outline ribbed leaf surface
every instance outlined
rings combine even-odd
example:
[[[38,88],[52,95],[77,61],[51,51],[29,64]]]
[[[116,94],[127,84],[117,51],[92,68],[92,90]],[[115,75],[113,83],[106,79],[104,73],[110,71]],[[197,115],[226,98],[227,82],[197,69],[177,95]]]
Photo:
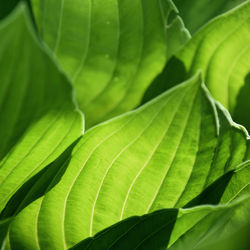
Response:
[[[173,11],[177,11],[170,0],[111,0],[107,1],[99,0],[65,0],[51,1],[31,0],[38,26],[42,38],[51,49],[73,81],[76,89],[79,105],[86,115],[87,127],[134,108],[139,104],[145,90],[155,76],[161,72],[168,57],[180,47],[189,37],[179,17],[175,18],[171,24],[168,20],[169,14]]]
[[[164,208],[176,208],[186,206],[213,203],[228,202],[239,196],[242,190],[248,188],[249,172],[246,167],[241,167],[244,171],[245,178],[241,178],[235,183],[236,174],[240,172],[238,165],[249,158],[248,143],[244,129],[233,122],[224,109],[214,103],[201,83],[199,76],[195,77],[162,95],[146,105],[136,110],[97,126],[87,132],[80,141],[73,152],[72,158],[60,182],[42,197],[29,205],[15,219],[11,226],[8,241],[9,246],[13,249],[20,247],[24,249],[65,249],[74,245],[84,239],[125,218],[136,215],[140,215]],[[208,193],[207,200],[202,199],[204,191]]]
[[[195,35],[183,49],[172,58],[166,66],[162,77],[159,77],[148,90],[146,99],[150,99],[154,95],[170,87],[174,84],[180,83],[179,79],[183,80],[188,78],[198,71],[202,71],[204,81],[214,98],[220,101],[230,112],[235,120],[250,129],[249,107],[250,77],[250,21],[250,1],[246,1],[246,3],[225,14],[220,16],[209,23]]]
[[[186,1],[188,0],[174,0],[174,2],[178,8],[180,12],[180,14],[184,21],[186,26],[192,34],[196,32],[199,28],[216,16],[225,12],[238,5],[245,1],[246,0],[219,0],[211,2],[211,0],[201,0],[203,1],[192,0]]]
[[[172,209],[160,210],[150,214],[139,217],[132,217],[117,224],[99,233],[92,238],[88,238],[71,249],[91,249],[95,250],[102,249],[156,249],[187,250],[210,249],[209,247],[213,246],[213,249],[219,250],[218,246],[226,238],[228,241],[245,223],[245,219],[249,218],[250,204],[249,197],[228,206],[203,206],[190,209]],[[238,243],[239,250],[244,244]]]
[[[0,24],[0,63],[3,67],[0,67],[0,152],[0,212],[4,207],[10,198],[23,184],[53,161],[71,144],[83,133],[83,126],[82,117],[72,99],[72,88],[66,77],[61,73],[45,50],[41,48],[34,36],[34,34],[27,16],[26,10],[22,4],[13,14]]]

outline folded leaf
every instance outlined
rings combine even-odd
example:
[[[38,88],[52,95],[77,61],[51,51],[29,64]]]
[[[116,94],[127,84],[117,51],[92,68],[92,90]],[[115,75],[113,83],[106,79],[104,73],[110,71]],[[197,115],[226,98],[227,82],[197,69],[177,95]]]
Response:
[[[98,0],[92,1],[68,0],[52,1],[32,0],[32,5],[39,30],[42,38],[51,49],[75,84],[79,106],[86,116],[87,127],[134,108],[139,104],[145,90],[156,75],[160,73],[166,63],[167,57],[177,50],[189,37],[189,36],[178,16],[171,24],[168,20],[169,14],[177,11],[170,0],[145,0],[141,1],[129,0],[112,0],[108,1]]]
[[[197,30],[211,19],[231,9],[241,3],[245,1],[246,0],[216,0],[218,1],[204,0],[200,1],[194,0],[174,0],[174,2],[179,10],[180,14],[184,21],[186,26],[192,34],[196,32]]]
[[[9,243],[13,249],[20,247],[24,249],[65,249],[74,245],[84,239],[125,218],[135,215],[140,215],[164,208],[182,207],[191,202],[196,205],[207,202],[201,199],[194,203],[194,199],[205,191],[220,178],[222,178],[220,189],[212,189],[216,196],[211,195],[209,202],[219,203],[222,197],[224,203],[234,199],[249,179],[249,171],[245,172],[248,176],[234,186],[232,182],[237,166],[250,157],[247,149],[249,141],[243,128],[233,123],[224,109],[216,106],[201,83],[198,75],[188,81],[172,89],[141,108],[95,127],[87,132],[73,150],[72,158],[60,182],[44,195],[20,212],[11,225],[9,236]],[[232,173],[230,178],[223,178],[227,173]],[[228,195],[222,196],[226,191]]]
[[[245,218],[250,217],[250,197],[238,201],[228,206],[203,206],[190,209],[168,209],[157,211],[153,213],[139,217],[132,217],[104,230],[97,234],[93,238],[89,238],[70,249],[84,249],[88,250],[109,249],[156,249],[168,249],[185,250],[212,249],[205,247],[213,245],[213,249],[220,249],[215,246],[226,238],[235,234],[245,223]],[[243,249],[239,243],[238,249]]]
[[[204,81],[214,98],[220,101],[230,112],[235,120],[245,126],[250,130],[249,106],[250,104],[248,95],[250,88],[250,67],[249,63],[250,59],[250,1],[246,1],[246,3],[223,15],[215,19],[198,32],[181,51],[172,58],[166,66],[162,77],[159,77],[150,87],[146,95],[148,100],[159,93],[188,78],[198,71],[202,70]]]
[[[83,119],[72,99],[72,87],[65,76],[61,72],[47,53],[38,43],[36,39],[26,12],[24,5],[20,5],[14,13],[0,24],[0,64],[5,66],[0,68],[0,153],[0,213],[5,206],[10,198],[23,184],[53,161],[71,144],[83,133]]]

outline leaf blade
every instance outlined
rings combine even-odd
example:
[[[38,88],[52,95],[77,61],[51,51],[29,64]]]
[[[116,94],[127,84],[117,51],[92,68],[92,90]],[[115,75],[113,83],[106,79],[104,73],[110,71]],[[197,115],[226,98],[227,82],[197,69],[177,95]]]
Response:
[[[73,100],[72,93],[72,88],[67,79],[54,64],[53,60],[48,55],[41,47],[35,38],[31,27],[30,20],[28,20],[26,6],[20,5],[10,17],[1,24],[0,32],[4,38],[0,40],[1,45],[0,58],[1,62],[5,64],[8,70],[1,68],[1,94],[3,95],[1,99],[0,132],[1,143],[0,152],[1,159],[0,168],[1,203],[0,208],[1,211],[18,188],[34,175],[56,159],[68,146],[82,134],[83,128],[83,119]],[[22,64],[18,63],[20,58],[24,59]]]
[[[108,2],[98,1],[77,1],[73,4],[67,0],[55,2],[33,0],[32,3],[37,23],[40,29],[41,36],[57,57],[72,80],[76,89],[79,105],[86,115],[88,127],[132,109],[138,105],[145,90],[155,76],[160,73],[168,57],[190,38],[179,16],[173,22],[169,23],[168,18],[171,12],[178,12],[171,1],[160,0],[148,1],[134,1],[130,0],[122,1],[113,0]]]
[[[73,246],[79,241],[100,231],[106,227],[125,218],[135,215],[140,215],[168,207],[183,207],[199,195],[218,179],[231,171],[233,176],[238,165],[244,161],[245,157],[249,159],[247,152],[248,142],[245,131],[236,126],[208,95],[207,91],[201,83],[200,77],[196,75],[188,81],[172,89],[149,103],[138,109],[111,120],[93,128],[86,133],[74,149],[71,161],[60,182],[44,196],[27,207],[15,218],[10,230],[10,242],[20,245],[25,249],[25,243],[26,233],[29,232],[29,248],[36,248],[37,242],[30,238],[30,232],[37,232],[40,246],[49,249],[61,249]],[[210,202],[216,204],[221,202],[226,203],[246,184],[245,179],[235,187],[235,179],[229,179],[221,189],[217,198],[212,192]],[[206,203],[201,199],[197,199],[194,205]],[[221,199],[226,189],[228,194]],[[30,213],[35,213],[36,217],[31,217]],[[218,193],[218,189],[214,188],[211,190]]]

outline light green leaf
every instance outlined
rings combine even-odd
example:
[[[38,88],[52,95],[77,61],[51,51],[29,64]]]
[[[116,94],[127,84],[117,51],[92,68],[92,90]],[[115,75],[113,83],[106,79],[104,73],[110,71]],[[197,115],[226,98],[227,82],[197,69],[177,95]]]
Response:
[[[167,41],[166,39],[167,45],[167,49],[168,47],[167,54],[167,59],[168,59],[180,50],[191,37],[189,33],[186,29],[182,20],[179,16],[176,16],[172,22],[167,27]],[[173,12],[172,10],[172,13],[177,13],[178,10],[174,10],[177,12]]]
[[[174,2],[179,10],[180,14],[184,21],[186,26],[192,34],[196,32],[199,28],[205,24],[211,19],[231,9],[241,3],[245,1],[246,0],[219,0],[215,1],[207,0],[203,0],[199,1],[195,0],[174,0]]]
[[[33,9],[41,36],[44,41],[48,45],[60,62],[65,70],[73,81],[76,88],[77,97],[80,108],[86,114],[87,127],[134,108],[139,104],[145,90],[151,82],[162,70],[168,57],[190,38],[179,17],[174,18],[173,22],[168,22],[169,13],[177,11],[170,0],[112,0],[108,1],[98,0],[93,1],[71,0],[50,1],[32,0]]]
[[[13,14],[0,24],[0,64],[5,66],[0,68],[0,153],[0,213],[11,197],[23,184],[53,161],[83,133],[83,119],[72,99],[72,87],[65,76],[61,72],[47,53],[39,44],[35,37],[29,20],[24,5],[20,5]]]
[[[204,247],[213,245],[213,249],[220,249],[215,247],[226,238],[235,234],[245,223],[245,219],[250,216],[250,201],[249,197],[238,201],[228,206],[223,205],[219,206],[202,206],[189,209],[170,209],[160,210],[150,214],[139,217],[132,217],[104,230],[97,234],[92,238],[87,239],[70,249],[74,250],[83,249],[89,250],[106,249],[150,249],[168,249],[185,250],[212,249]],[[239,244],[237,249],[242,249]]]
[[[250,129],[249,107],[250,103],[248,94],[250,89],[250,63],[250,1],[246,1],[246,3],[223,15],[215,19],[207,25],[201,30],[186,44],[184,48],[173,57],[166,66],[165,71],[150,87],[147,92],[144,102],[166,89],[170,88],[180,80],[188,79],[197,71],[202,70],[203,78],[206,85],[214,98],[220,101],[230,112],[235,120]]]
[[[194,199],[209,189],[210,195],[209,203],[228,202],[238,196],[242,188],[249,179],[249,170],[245,172],[248,176],[235,186],[233,180],[237,166],[250,157],[247,149],[249,141],[243,128],[232,122],[230,117],[222,107],[216,106],[201,83],[199,76],[195,77],[160,96],[144,106],[136,110],[97,126],[88,131],[73,150],[72,158],[60,182],[56,185],[41,198],[32,203],[19,213],[11,225],[9,236],[9,243],[12,249],[20,248],[25,249],[65,249],[74,245],[84,239],[125,218],[135,215],[140,215],[164,208],[170,208],[187,206],[190,202],[194,203]],[[219,185],[211,191],[211,187],[219,178],[223,178]],[[198,199],[194,205],[208,202]],[[228,195],[223,196],[226,191]]]

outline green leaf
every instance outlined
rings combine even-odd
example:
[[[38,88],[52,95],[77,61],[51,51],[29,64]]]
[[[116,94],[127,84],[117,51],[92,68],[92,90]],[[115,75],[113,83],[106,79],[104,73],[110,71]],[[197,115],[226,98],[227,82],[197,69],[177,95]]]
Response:
[[[185,205],[185,207],[190,207],[195,206],[198,204],[212,204],[225,203],[229,203],[238,198],[245,195],[249,194],[250,188],[249,175],[250,177],[250,162],[249,160],[237,166],[235,170],[232,170],[228,172],[214,182],[204,190],[195,198]]]
[[[199,28],[205,24],[211,19],[233,8],[239,4],[245,1],[246,0],[216,0],[218,1],[204,0],[200,1],[194,0],[174,0],[174,2],[179,10],[180,14],[184,21],[186,26],[192,34],[196,32]]]
[[[8,228],[10,223],[11,223],[12,218],[9,218],[5,220],[0,220],[0,245],[2,245],[2,244],[5,240],[6,236],[8,232]]]
[[[182,20],[178,15],[176,16],[177,10],[175,10],[176,12],[172,11],[172,13],[176,13],[175,14],[175,17],[173,21],[167,27],[167,41],[166,39],[167,45],[167,59],[168,59],[180,50],[180,48],[184,46],[184,45],[191,37],[189,33],[185,28],[184,24]],[[170,12],[169,18],[171,14]]]
[[[202,206],[189,209],[168,209],[157,211],[153,213],[139,217],[132,217],[108,228],[95,235],[93,238],[89,238],[70,249],[90,249],[94,250],[101,249],[159,249],[194,250],[199,249],[212,249],[204,247],[213,245],[213,249],[220,249],[215,247],[226,238],[235,234],[245,223],[245,219],[250,216],[250,197],[238,201],[228,206],[223,205],[219,206]]]
[[[189,37],[179,17],[174,18],[173,22],[168,22],[169,13],[177,11],[171,0],[145,0],[141,1],[127,0],[115,0],[105,1],[101,0],[89,1],[74,1],[73,5],[71,0],[50,1],[32,0],[33,9],[39,30],[42,38],[58,59],[72,80],[76,89],[79,106],[86,116],[87,127],[134,108],[139,104],[145,90],[151,82],[162,70],[168,57],[174,53]]]
[[[72,87],[68,80],[55,64],[44,48],[41,47],[35,37],[29,20],[27,16],[27,10],[24,5],[20,5],[11,16],[4,20],[0,25],[0,64],[5,66],[0,68],[0,138],[1,142],[0,147],[0,213],[11,197],[23,184],[53,161],[70,145],[83,133],[83,118],[73,101],[72,91]]]
[[[21,0],[7,0],[9,1],[4,1],[3,3],[3,0],[0,4],[0,19],[2,19],[6,17],[16,6],[20,1]]]
[[[31,7],[30,0],[9,0],[7,1],[1,1],[0,4],[0,20],[3,19],[9,15],[16,7],[20,2],[23,2],[27,4],[31,12]],[[33,19],[33,16],[32,17]]]
[[[207,238],[212,241],[208,242],[207,242],[196,248],[196,250],[212,250],[210,249],[217,250],[233,250],[237,249],[244,250],[248,249],[250,244],[249,235],[250,226],[249,215],[247,219],[246,217],[246,222],[242,223],[242,226],[238,229],[226,235],[222,238],[217,239],[216,235],[215,237],[214,235],[213,239]]]
[[[234,181],[236,173],[240,173],[238,165],[249,158],[248,143],[245,130],[238,125],[233,123],[227,112],[210,98],[198,75],[165,93],[151,102],[136,110],[97,126],[88,131],[73,150],[72,158],[60,182],[39,199],[32,203],[20,212],[11,225],[9,235],[9,243],[13,249],[20,247],[24,249],[65,249],[74,245],[84,239],[125,218],[135,215],[140,215],[164,208],[182,207],[191,202],[196,205],[208,202],[201,199],[194,200],[222,177],[219,187],[212,190],[216,195],[210,195],[209,203],[228,202],[238,196],[249,179],[249,171],[244,172],[246,177],[239,180],[236,185]]]
[[[249,80],[250,68],[249,64],[250,58],[250,1],[247,1],[246,3],[223,15],[215,19],[198,32],[185,46],[182,50],[177,53],[169,62],[165,68],[165,72],[153,82],[144,97],[144,102],[161,92],[171,87],[175,84],[187,79],[201,69],[204,81],[214,98],[220,101],[230,112],[235,120],[245,126],[250,130],[249,111],[248,113],[250,103],[248,95],[249,91]]]
[[[7,218],[15,216],[18,213],[31,202],[42,196],[56,185],[60,180],[64,173],[71,158],[72,150],[79,140],[77,140],[52,163],[45,167],[22,185],[12,196],[6,205],[4,209],[0,214],[0,220],[3,220]]]

